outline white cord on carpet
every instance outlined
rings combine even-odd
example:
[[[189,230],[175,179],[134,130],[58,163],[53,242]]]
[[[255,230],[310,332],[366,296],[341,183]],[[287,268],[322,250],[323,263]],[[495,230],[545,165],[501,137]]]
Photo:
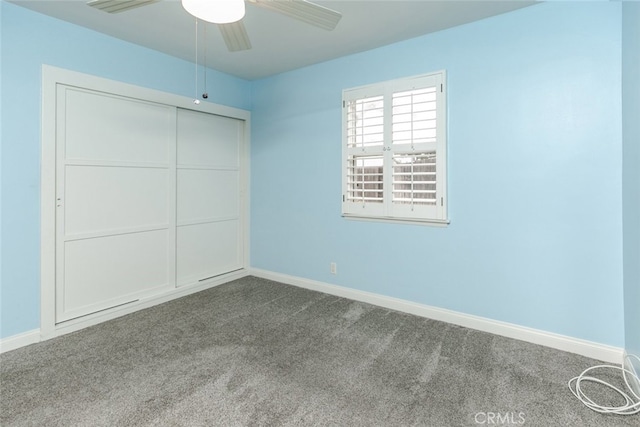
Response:
[[[640,378],[633,372],[621,366],[605,365],[599,365],[588,368],[578,376],[571,379],[568,383],[569,388],[576,398],[577,398],[587,407],[597,412],[607,414],[630,415],[640,413],[640,398],[631,387],[627,378],[627,373],[640,384]],[[615,391],[625,399],[625,404],[618,406],[604,406],[596,403],[584,393],[581,387],[582,381],[598,383],[605,386]],[[621,371],[627,388],[633,397],[616,387],[607,382],[592,376],[588,376],[585,374],[597,369],[611,369]],[[640,358],[635,355],[627,355],[626,358],[633,357],[640,362]]]

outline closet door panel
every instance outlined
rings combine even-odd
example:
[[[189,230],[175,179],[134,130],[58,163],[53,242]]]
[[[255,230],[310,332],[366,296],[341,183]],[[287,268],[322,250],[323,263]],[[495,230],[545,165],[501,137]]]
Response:
[[[66,116],[73,119],[66,121],[65,144],[65,159],[99,160],[105,162],[168,163],[171,157],[166,143],[167,137],[173,130],[173,110],[165,106],[118,96],[95,92],[78,90],[66,90]]]
[[[241,255],[238,237],[239,231],[237,220],[233,220],[183,226],[178,228],[177,240],[178,248],[177,266],[178,284],[196,283],[203,280],[241,268]]]
[[[199,166],[237,169],[239,165],[239,141],[242,122],[240,120],[193,111],[180,109],[178,113],[178,138],[177,159],[178,165],[195,165]]]
[[[135,229],[141,227],[167,226],[169,219],[169,178],[166,170],[153,168],[97,167],[73,165],[66,168],[66,205],[65,228],[67,235],[83,233],[117,231]]]
[[[62,308],[67,318],[74,318],[107,308],[135,301],[142,295],[153,293],[169,281],[167,266],[172,261],[168,257],[167,246],[169,242],[167,230],[156,230],[151,232],[114,235],[101,238],[83,239],[66,242],[64,250],[65,264],[65,288],[62,297]]]
[[[178,171],[177,187],[179,196],[177,216],[179,224],[195,221],[212,219],[216,220],[234,218],[239,217],[239,180],[237,171],[221,170],[182,170]]]

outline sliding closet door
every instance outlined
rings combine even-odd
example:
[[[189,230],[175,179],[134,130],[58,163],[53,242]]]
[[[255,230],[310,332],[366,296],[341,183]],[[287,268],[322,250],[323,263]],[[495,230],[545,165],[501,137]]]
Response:
[[[240,153],[244,121],[188,110],[178,109],[177,127],[177,286],[196,283],[243,267],[243,244],[241,210]]]
[[[156,294],[175,286],[175,108],[137,100],[63,86],[59,86],[57,95],[56,228],[56,323],[135,301],[141,297]]]

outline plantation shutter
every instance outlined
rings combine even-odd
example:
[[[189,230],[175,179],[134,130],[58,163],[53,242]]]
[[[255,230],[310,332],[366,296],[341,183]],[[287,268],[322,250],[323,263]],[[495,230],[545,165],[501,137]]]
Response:
[[[343,92],[343,215],[432,222],[446,222],[446,107],[444,85],[444,72],[387,82]]]
[[[364,215],[384,215],[384,178],[385,174],[384,155],[385,127],[384,123],[385,109],[384,97],[380,94],[369,94],[365,91],[361,93],[353,93],[354,97],[345,100],[345,118],[346,148],[347,152],[346,161],[346,189],[343,202],[345,212]]]

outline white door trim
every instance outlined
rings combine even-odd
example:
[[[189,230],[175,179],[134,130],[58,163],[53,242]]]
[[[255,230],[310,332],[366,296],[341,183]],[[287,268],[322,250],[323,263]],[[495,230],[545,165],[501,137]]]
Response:
[[[40,331],[41,339],[47,339],[69,331],[69,327],[56,327],[55,305],[56,263],[56,202],[56,112],[57,86],[61,84],[143,100],[160,104],[234,118],[244,121],[244,139],[241,144],[241,194],[244,231],[243,236],[244,258],[242,271],[234,272],[204,282],[189,289],[169,291],[161,300],[169,300],[243,276],[249,265],[249,202],[249,169],[250,111],[206,102],[196,105],[191,98],[141,87],[46,65],[42,65],[41,191],[41,249],[40,254],[41,308]],[[114,313],[101,312],[75,323],[72,329],[76,330],[125,313],[114,308]],[[143,299],[136,306],[140,309],[152,303]],[[155,296],[154,301],[160,301]]]

